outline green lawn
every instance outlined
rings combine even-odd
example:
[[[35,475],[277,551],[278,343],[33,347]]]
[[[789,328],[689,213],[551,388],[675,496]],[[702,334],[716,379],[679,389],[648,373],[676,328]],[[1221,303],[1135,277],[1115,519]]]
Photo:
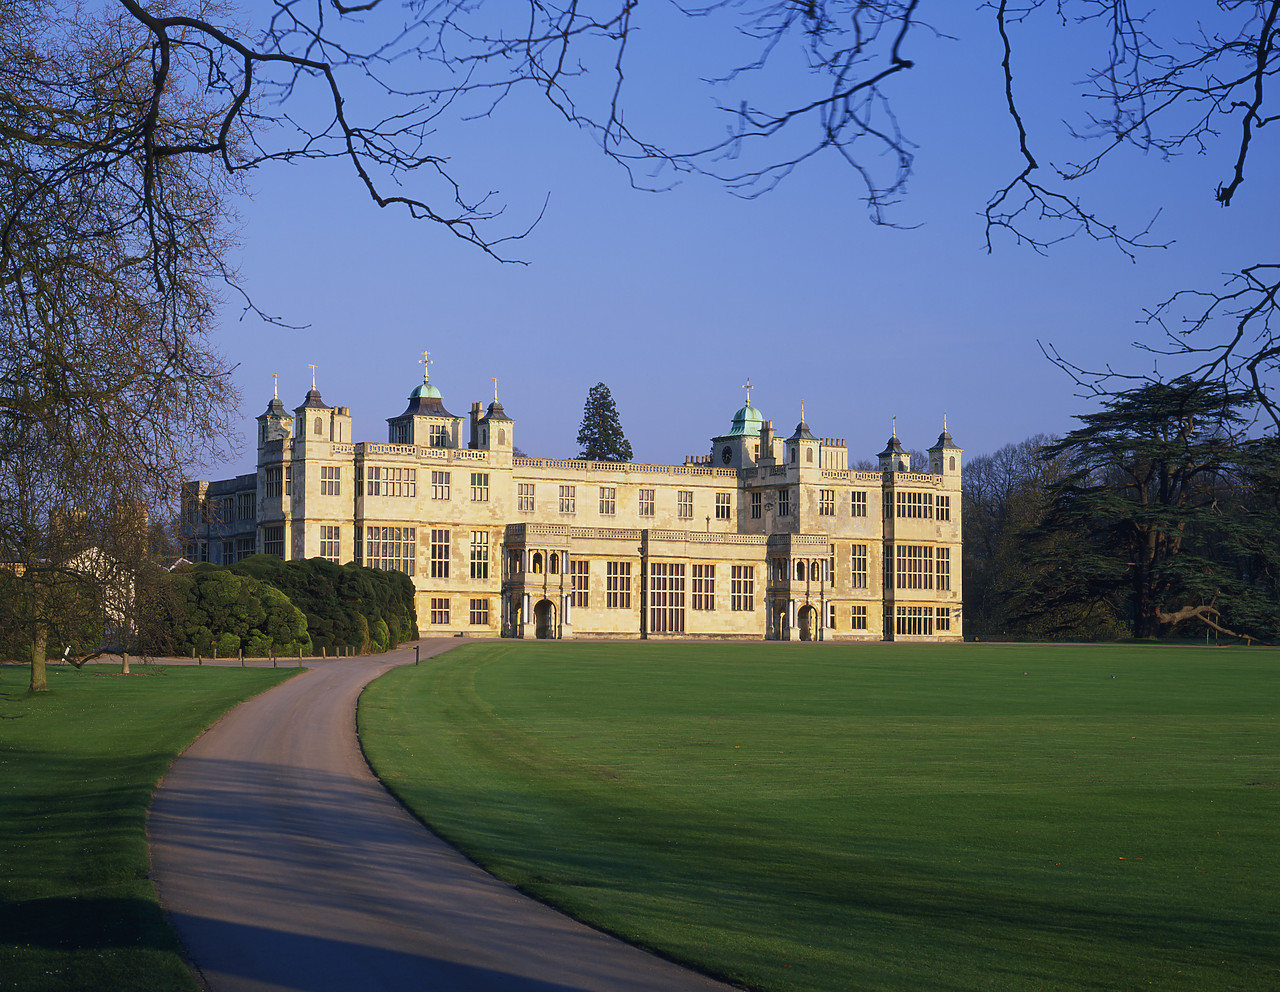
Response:
[[[488,643],[473,645],[382,677],[365,692],[360,709],[362,741],[378,773],[424,821],[498,875],[606,930],[751,987],[772,990],[1259,990],[1280,985],[1280,651],[1183,647],[880,646]]]
[[[172,761],[196,736],[234,704],[294,674],[296,670],[143,666],[135,662],[133,676],[119,677],[118,666],[77,671],[61,665],[49,666],[49,694],[28,695],[29,670],[14,666],[0,666],[0,990],[92,990],[196,990],[147,876],[150,866],[145,834],[145,813],[155,786]]]

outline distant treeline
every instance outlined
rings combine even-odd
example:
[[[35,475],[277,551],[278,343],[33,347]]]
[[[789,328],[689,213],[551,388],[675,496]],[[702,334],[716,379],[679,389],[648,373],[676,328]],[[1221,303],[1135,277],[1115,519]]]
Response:
[[[142,653],[151,655],[190,654],[229,656],[243,650],[246,655],[334,653],[341,649],[362,653],[381,652],[418,636],[412,581],[402,573],[369,569],[351,562],[341,566],[320,558],[287,562],[273,556],[256,555],[229,566],[198,564],[156,577],[141,593],[146,601],[139,612],[145,619],[139,631]]]

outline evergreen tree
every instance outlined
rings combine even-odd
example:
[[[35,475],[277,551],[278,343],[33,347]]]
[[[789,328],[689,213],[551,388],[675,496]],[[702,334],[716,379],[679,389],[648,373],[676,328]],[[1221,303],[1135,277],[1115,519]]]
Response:
[[[577,438],[581,451],[578,457],[585,460],[629,461],[633,458],[632,448],[623,431],[615,404],[608,387],[601,381],[590,389],[584,408],[584,412]]]
[[[1227,633],[1274,636],[1275,608],[1265,606],[1274,573],[1270,535],[1275,523],[1267,505],[1275,453],[1261,445],[1255,454],[1243,437],[1246,420],[1237,411],[1255,397],[1186,377],[1169,383],[1151,383],[1112,396],[1099,412],[1078,417],[1084,426],[1042,449],[1043,457],[1066,457],[1066,474],[1049,488],[1047,513],[1033,534],[1027,560],[1032,578],[1009,606],[1023,622],[1061,629],[1079,625],[1082,616],[1116,614],[1127,619],[1136,638],[1165,635],[1189,619]],[[1227,619],[1240,626],[1227,629]]]

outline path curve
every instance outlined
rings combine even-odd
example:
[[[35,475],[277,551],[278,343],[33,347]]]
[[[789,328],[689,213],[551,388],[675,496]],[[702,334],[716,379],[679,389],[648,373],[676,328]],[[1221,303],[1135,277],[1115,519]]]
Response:
[[[356,737],[355,708],[359,692],[370,680],[413,659],[412,646],[378,657],[315,662],[311,670],[235,708],[184,752],[161,782],[148,815],[153,881],[191,959],[212,992],[368,992],[424,989],[433,992],[642,992],[709,992],[730,989],[576,923],[488,875],[425,829],[382,788],[363,759]],[[453,640],[421,642],[423,659],[457,645]]]

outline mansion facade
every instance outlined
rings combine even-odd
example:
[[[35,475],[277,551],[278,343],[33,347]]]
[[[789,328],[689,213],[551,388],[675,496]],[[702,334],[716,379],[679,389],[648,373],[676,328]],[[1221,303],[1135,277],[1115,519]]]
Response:
[[[472,404],[468,417],[448,413],[439,390],[424,377],[402,414],[390,419],[387,442],[354,442],[349,408],[326,405],[314,385],[291,415],[276,396],[257,419],[257,472],[226,480],[185,483],[183,526],[189,559],[227,564],[257,553],[292,559],[316,557],[405,572],[415,584],[418,622],[423,636],[451,635],[568,638],[699,638],[946,641],[962,639],[961,452],[945,428],[928,454],[928,470],[916,471],[894,432],[873,471],[851,470],[844,441],[814,437],[804,419],[783,438],[747,399],[724,434],[711,439],[711,454],[673,465],[531,458],[514,454],[514,422],[498,401]]]

